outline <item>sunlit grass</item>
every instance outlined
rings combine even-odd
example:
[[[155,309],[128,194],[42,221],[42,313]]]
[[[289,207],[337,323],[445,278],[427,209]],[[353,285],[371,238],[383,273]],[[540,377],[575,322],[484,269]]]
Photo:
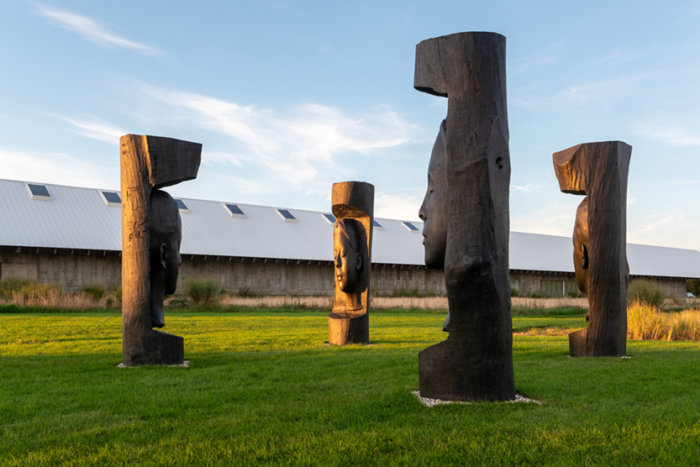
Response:
[[[677,312],[664,312],[652,305],[638,301],[629,304],[627,311],[628,323],[628,335],[629,339],[660,340],[687,340],[700,341],[700,311],[694,309],[684,310]]]
[[[248,311],[233,312],[168,313],[166,330],[184,337],[189,368],[116,368],[121,358],[121,319],[116,313],[70,314],[0,314],[0,464],[80,463],[85,464],[145,463],[302,464],[561,464],[690,464],[700,457],[700,342],[629,342],[629,358],[569,358],[567,337],[514,336],[514,360],[517,391],[541,401],[543,405],[491,403],[425,408],[409,393],[418,387],[417,352],[447,336],[441,330],[444,312],[374,312],[371,317],[371,346],[327,347],[327,313],[304,311]],[[582,328],[583,316],[516,316],[513,328],[521,330],[547,327]]]

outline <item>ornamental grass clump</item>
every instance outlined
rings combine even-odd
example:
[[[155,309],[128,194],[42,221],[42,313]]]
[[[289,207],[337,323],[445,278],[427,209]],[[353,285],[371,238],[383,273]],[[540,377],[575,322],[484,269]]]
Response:
[[[678,312],[663,312],[659,308],[640,301],[634,301],[627,308],[628,332],[628,338],[636,340],[689,340],[700,341],[700,311],[691,309]]]
[[[46,284],[23,278],[9,278],[0,282],[0,297],[4,302],[22,307],[37,307],[43,309],[85,309],[118,307],[121,300],[121,288],[111,290],[107,292],[103,286],[97,284],[84,286],[81,292],[73,292],[67,291],[55,284]]]

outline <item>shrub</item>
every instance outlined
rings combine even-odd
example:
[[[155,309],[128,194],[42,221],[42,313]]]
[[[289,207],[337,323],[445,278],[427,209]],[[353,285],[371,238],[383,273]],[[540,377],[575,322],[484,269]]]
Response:
[[[117,285],[110,290],[110,292],[115,298],[117,303],[120,304],[122,303],[122,289],[121,285]]]
[[[82,287],[82,292],[87,295],[97,300],[101,299],[105,296],[106,292],[105,288],[99,284],[90,284]]]
[[[687,279],[686,284],[686,291],[691,293],[697,296],[700,296],[700,279]]]
[[[245,297],[254,298],[262,295],[247,287],[246,287],[239,289],[236,295],[240,297]]]
[[[416,288],[408,289],[403,288],[393,289],[392,295],[395,297],[420,297],[424,295]]]
[[[652,282],[643,280],[635,280],[631,282],[628,291],[628,303],[640,302],[655,307],[660,307],[663,303],[665,296],[664,291],[657,285]]]
[[[185,290],[188,297],[192,300],[193,304],[201,306],[205,308],[209,308],[216,304],[220,296],[221,291],[218,285],[215,281],[208,279],[192,279],[185,282]]]

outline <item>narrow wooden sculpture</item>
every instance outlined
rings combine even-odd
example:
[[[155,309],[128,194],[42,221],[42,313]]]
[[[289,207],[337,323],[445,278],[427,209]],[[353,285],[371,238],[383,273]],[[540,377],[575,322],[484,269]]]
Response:
[[[629,272],[626,254],[626,196],[631,146],[619,141],[607,141],[581,144],[553,154],[554,169],[562,192],[574,194],[586,195],[577,212],[573,238],[574,246],[574,260],[577,282],[581,290],[588,293],[589,306],[588,327],[569,334],[570,356],[622,356],[626,354],[626,335],[627,331],[626,310]]]
[[[333,308],[329,316],[329,343],[333,345],[343,345],[356,343],[369,344],[369,293],[373,223],[374,186],[368,183],[351,181],[332,184],[332,210],[335,217],[334,233],[335,292]]]
[[[122,213],[122,288],[123,364],[130,366],[149,364],[178,364],[184,362],[184,338],[153,330],[153,326],[160,327],[164,324],[162,316],[162,303],[163,295],[173,290],[173,274],[176,281],[179,261],[179,213],[171,207],[174,202],[167,193],[156,189],[196,178],[201,156],[201,144],[154,136],[126,134],[120,138]],[[153,251],[151,242],[162,241],[161,245]],[[154,220],[157,216],[161,221],[154,229]]]
[[[508,260],[510,162],[509,157],[505,65],[505,37],[495,33],[469,32],[430,39],[417,44],[414,87],[419,90],[448,98],[448,112],[434,147],[429,169],[429,187],[419,214],[424,221],[426,264],[433,267],[444,267],[450,318],[445,327],[449,332],[447,340],[427,348],[419,353],[419,380],[421,396],[449,400],[511,400],[515,398],[512,358],[512,333]]]

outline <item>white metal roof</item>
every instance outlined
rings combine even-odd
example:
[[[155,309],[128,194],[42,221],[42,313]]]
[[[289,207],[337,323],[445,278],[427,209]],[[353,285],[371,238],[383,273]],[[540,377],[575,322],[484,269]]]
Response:
[[[181,254],[327,261],[332,261],[332,226],[323,216],[323,212],[294,209],[288,206],[278,206],[290,211],[296,218],[296,222],[285,222],[275,208],[230,202],[239,206],[246,217],[232,217],[223,202],[182,198],[189,210],[181,212],[183,231]],[[121,215],[119,205],[108,205],[100,194],[103,190],[46,184],[51,200],[32,199],[24,181],[0,180],[0,245],[9,246],[121,251]],[[573,248],[571,238],[527,233],[510,232],[510,269],[557,272],[573,272]],[[700,277],[700,252],[692,250],[628,244],[628,259],[632,275],[668,277]],[[423,250],[420,222],[412,222],[420,231],[412,233],[401,220],[376,218],[382,228],[374,228],[372,263],[407,265],[423,265]]]

